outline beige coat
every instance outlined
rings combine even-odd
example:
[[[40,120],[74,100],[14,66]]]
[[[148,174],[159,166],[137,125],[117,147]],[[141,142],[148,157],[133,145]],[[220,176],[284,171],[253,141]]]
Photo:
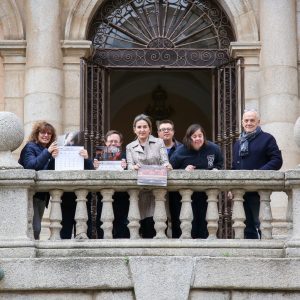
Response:
[[[126,146],[126,157],[129,170],[132,170],[134,165],[138,164],[141,165],[160,165],[167,166],[169,163],[167,152],[165,145],[162,139],[156,138],[150,134],[148,141],[145,145],[143,150],[137,139]]]
[[[143,150],[138,140],[136,140],[126,146],[126,157],[129,170],[132,170],[134,165],[138,164],[141,165],[161,165],[166,166],[169,164],[167,152],[165,145],[162,139],[156,138],[150,135],[148,141],[145,145]],[[154,198],[151,191],[147,190],[142,190],[139,195],[139,206],[141,218],[142,219],[153,216],[154,210],[155,205]]]

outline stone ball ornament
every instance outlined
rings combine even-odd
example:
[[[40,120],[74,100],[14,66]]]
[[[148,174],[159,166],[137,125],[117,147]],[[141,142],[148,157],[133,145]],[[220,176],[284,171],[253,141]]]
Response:
[[[24,138],[24,130],[22,125],[18,117],[14,113],[1,111],[0,114],[0,169],[18,168],[22,168],[13,157],[11,152],[17,149],[21,145]]]

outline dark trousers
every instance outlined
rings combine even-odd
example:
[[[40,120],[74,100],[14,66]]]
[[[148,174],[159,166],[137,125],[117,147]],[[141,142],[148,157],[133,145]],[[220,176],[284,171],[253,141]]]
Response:
[[[208,237],[207,223],[206,221],[207,201],[207,197],[206,193],[202,192],[194,192],[192,195],[192,209],[193,213],[192,230],[191,234],[192,238],[202,238],[204,239]],[[179,220],[180,215],[181,205],[181,195],[177,192],[169,192],[169,203],[172,225],[172,238],[179,238],[181,234],[180,223],[180,218]]]
[[[62,197],[61,199],[62,201],[61,205],[62,215],[62,228],[60,232],[61,239],[70,239],[72,238],[72,234],[74,231],[74,236],[76,236],[76,224],[75,220],[76,206],[77,205],[76,200],[76,194],[73,192],[65,192]],[[91,199],[91,195],[90,192],[87,196],[87,210],[89,211]],[[90,218],[89,214],[88,213],[88,218]]]
[[[128,222],[129,200],[129,196],[127,192],[116,192],[113,196],[114,201],[113,202],[114,219],[113,224],[113,238],[130,238],[130,233],[128,227],[127,228]],[[103,231],[101,227],[102,223],[101,221],[102,207],[102,197],[100,193],[97,193],[97,202],[96,225],[97,239],[103,239]],[[92,226],[91,222],[88,222],[88,232],[91,232],[91,226]],[[90,233],[87,235],[90,237]],[[89,211],[90,214],[90,208]]]
[[[156,231],[154,227],[154,221],[153,217],[147,217],[147,218],[140,220],[140,228],[139,232],[141,237],[144,238],[152,238],[156,235]]]
[[[246,192],[244,196],[244,207],[246,218],[245,222],[246,228],[245,226],[244,234],[246,239],[258,239],[261,237],[260,226],[259,216],[260,202],[260,197],[258,193],[256,192]]]
[[[75,193],[71,192],[65,192],[62,197],[61,199],[62,201],[61,205],[62,215],[62,228],[60,232],[61,239],[71,239],[74,228],[74,236],[76,236],[75,223],[76,202],[76,197]]]
[[[193,215],[194,217],[192,223],[192,238],[199,238],[206,239],[208,236],[207,223],[206,219],[207,205],[207,196],[205,192],[194,192],[192,196],[192,205]]]
[[[179,217],[180,217],[181,205],[181,196],[179,192],[169,192],[168,195],[169,203],[169,207],[172,225],[172,238],[178,238],[180,237],[182,232],[181,233],[180,222],[181,224]]]

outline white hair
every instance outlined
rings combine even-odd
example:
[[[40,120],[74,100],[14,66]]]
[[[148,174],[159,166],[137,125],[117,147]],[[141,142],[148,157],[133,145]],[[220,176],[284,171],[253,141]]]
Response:
[[[248,112],[255,112],[258,119],[260,119],[260,115],[257,109],[253,108],[245,108],[243,114],[243,115]]]

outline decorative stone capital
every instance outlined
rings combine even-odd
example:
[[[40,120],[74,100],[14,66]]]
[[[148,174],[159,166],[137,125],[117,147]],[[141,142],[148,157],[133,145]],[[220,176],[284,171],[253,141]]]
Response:
[[[64,57],[73,57],[77,59],[79,63],[78,59],[82,57],[89,57],[91,54],[91,48],[92,42],[88,40],[62,40],[61,43],[62,48]]]
[[[259,62],[259,58],[261,47],[261,43],[259,42],[231,42],[229,49],[230,51],[230,55],[235,58],[240,57],[244,57],[246,61],[246,63],[258,64]]]
[[[20,57],[24,58],[24,64],[25,62],[26,50],[26,46],[27,44],[25,40],[0,40],[0,55],[6,59],[6,60],[10,58],[11,57]]]
[[[13,158],[11,152],[18,148],[21,144],[23,140],[24,136],[24,131],[20,121],[16,115],[10,112],[0,112],[0,169],[9,169],[22,168]]]

